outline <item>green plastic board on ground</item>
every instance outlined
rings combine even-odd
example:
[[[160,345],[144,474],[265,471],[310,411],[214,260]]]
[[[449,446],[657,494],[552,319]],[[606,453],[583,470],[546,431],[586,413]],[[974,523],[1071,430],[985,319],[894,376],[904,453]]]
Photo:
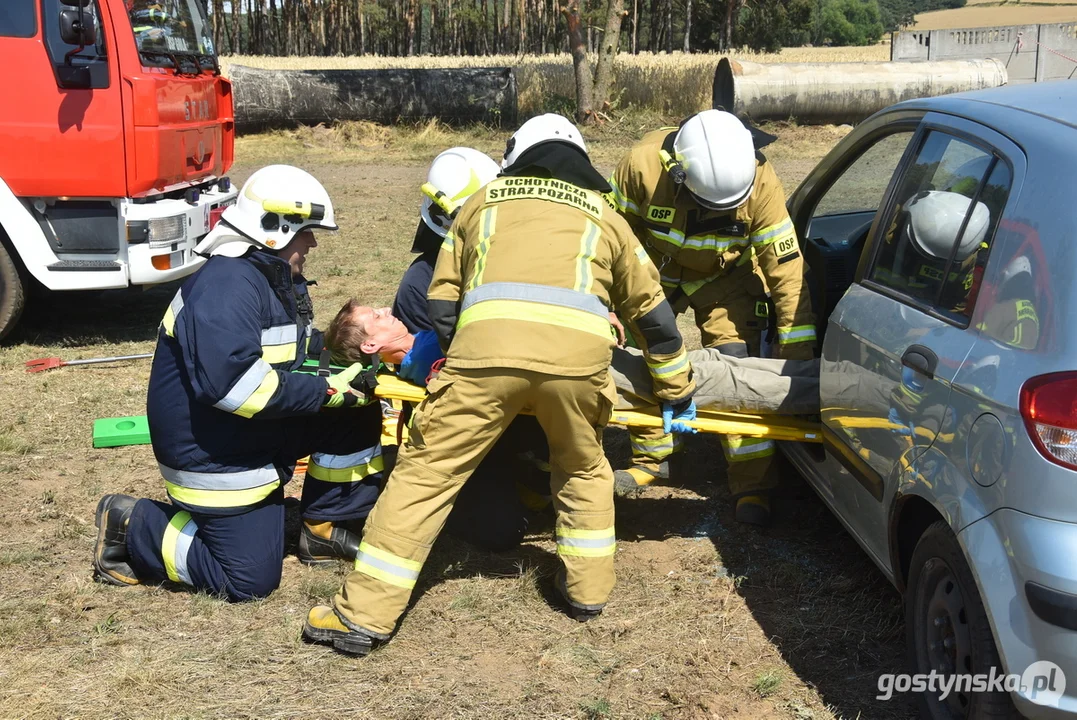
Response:
[[[116,447],[149,444],[151,440],[146,416],[120,417],[95,419],[93,426],[93,447],[98,448]],[[319,362],[315,359],[308,359],[298,371],[312,374],[317,372]],[[345,368],[333,365],[331,368],[334,374]]]
[[[129,417],[104,418],[95,420],[93,426],[93,447],[100,448],[147,444],[151,442],[150,433],[146,416],[133,416]]]

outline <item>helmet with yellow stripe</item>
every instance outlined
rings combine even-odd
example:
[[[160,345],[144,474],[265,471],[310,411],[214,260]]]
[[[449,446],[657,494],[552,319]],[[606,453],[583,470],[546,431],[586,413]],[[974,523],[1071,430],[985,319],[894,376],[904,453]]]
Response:
[[[420,209],[422,220],[433,232],[442,237],[446,235],[457,211],[471,195],[496,177],[499,171],[497,163],[483,152],[467,147],[454,147],[440,153],[433,161],[428,171],[427,180],[422,187],[424,197]]]
[[[337,230],[332,202],[327,192],[320,182],[307,172],[293,166],[283,165],[270,165],[255,172],[244,184],[235,204],[225,209],[219,222],[194,250],[204,256],[216,255],[241,256],[253,246],[277,252],[286,247],[299,233],[309,229]]]

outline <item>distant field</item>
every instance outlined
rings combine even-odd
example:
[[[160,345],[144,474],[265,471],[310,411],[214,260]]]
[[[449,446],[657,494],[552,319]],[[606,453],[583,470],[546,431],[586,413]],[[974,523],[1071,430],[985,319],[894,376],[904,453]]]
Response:
[[[341,69],[486,66],[512,66],[516,68],[520,112],[525,115],[546,111],[564,110],[573,107],[575,88],[571,59],[568,54],[536,56],[477,56],[473,57],[433,56],[403,58],[391,57],[294,57],[226,56],[221,58],[226,75],[231,64],[276,69]],[[670,55],[643,53],[636,55],[623,54],[619,57],[616,80],[612,92],[614,107],[620,109],[646,109],[669,116],[687,115],[710,106],[713,75],[721,54],[687,54],[676,52]],[[738,52],[729,56],[760,63],[790,62],[832,62],[885,61],[889,59],[889,44],[866,47],[790,48],[774,54]]]
[[[969,5],[963,8],[937,11],[917,15],[915,25],[910,29],[923,30],[1001,26],[1009,25],[1077,22],[1077,4],[1071,0],[1053,2],[1049,0],[1038,0],[1034,3],[1028,2],[999,4],[995,2],[970,0]]]

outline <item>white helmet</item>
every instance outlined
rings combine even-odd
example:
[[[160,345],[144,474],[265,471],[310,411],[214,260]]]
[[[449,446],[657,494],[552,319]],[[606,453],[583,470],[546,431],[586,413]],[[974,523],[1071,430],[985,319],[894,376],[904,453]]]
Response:
[[[320,182],[308,173],[296,167],[285,165],[271,165],[260,169],[250,176],[240,192],[235,204],[225,209],[220,221],[195,249],[196,253],[206,256],[212,255],[241,256],[253,246],[278,251],[287,246],[296,235],[304,230],[314,228],[337,230],[332,202],[327,192]]]
[[[532,148],[548,142],[564,142],[575,146],[586,154],[587,149],[579,129],[563,115],[548,113],[527,120],[508,140],[501,167],[507,169],[516,162],[523,153]]]
[[[972,200],[956,192],[931,190],[918,193],[907,205],[908,217],[906,231],[914,246],[927,257],[944,260],[948,260]],[[990,212],[982,202],[977,202],[962,236],[954,261],[960,264],[976,253],[986,236],[990,219]]]
[[[673,142],[674,158],[684,172],[684,186],[704,205],[715,210],[728,210],[738,207],[748,200],[753,188],[757,164],[752,134],[736,116],[723,110],[712,109],[703,111],[689,118],[678,131]]]
[[[499,171],[497,163],[483,152],[467,147],[454,147],[439,154],[432,163],[429,169],[426,182],[422,187],[424,195],[420,212],[423,221],[433,232],[442,237],[446,235],[456,212],[471,195],[496,177]]]

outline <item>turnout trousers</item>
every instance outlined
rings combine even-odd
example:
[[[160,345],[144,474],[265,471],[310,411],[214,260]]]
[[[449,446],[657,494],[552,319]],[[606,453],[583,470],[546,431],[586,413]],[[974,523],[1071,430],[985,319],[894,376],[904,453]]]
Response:
[[[259,504],[212,513],[195,512],[164,502],[142,499],[134,506],[127,530],[127,543],[131,567],[142,583],[170,580],[225,597],[230,601],[244,601],[268,595],[279,586],[282,572],[285,516],[283,488],[279,488]],[[289,479],[298,459],[310,455],[300,505],[303,519],[319,522],[341,522],[366,518],[375,502],[381,486],[383,465],[380,441],[381,415],[378,403],[366,407],[338,409],[314,416],[251,422],[283,423],[282,441],[273,463]]]
[[[694,314],[703,347],[734,359],[746,359],[759,355],[763,335],[767,331],[768,315],[765,290],[757,273],[742,273],[730,278],[719,302],[695,309]],[[732,497],[767,494],[778,486],[777,469],[774,464],[776,445],[771,440],[733,435],[721,435],[720,439],[728,465],[727,478]],[[644,468],[651,474],[659,475],[659,464],[680,448],[679,434],[665,434],[658,428],[634,430],[630,435],[633,465]],[[704,407],[697,397],[697,406]],[[705,286],[697,290],[710,290]]]
[[[614,558],[615,548],[613,474],[602,447],[602,430],[609,420],[616,394],[605,370],[592,376],[566,377],[513,368],[467,369],[451,367],[451,359],[428,387],[428,395],[413,414],[408,441],[401,447],[395,468],[368,519],[356,563],[333,602],[337,615],[351,629],[387,640],[407,605],[422,567],[462,487],[518,413],[530,407],[548,438],[557,551],[565,570],[567,601],[581,609],[601,609],[614,586]]]

